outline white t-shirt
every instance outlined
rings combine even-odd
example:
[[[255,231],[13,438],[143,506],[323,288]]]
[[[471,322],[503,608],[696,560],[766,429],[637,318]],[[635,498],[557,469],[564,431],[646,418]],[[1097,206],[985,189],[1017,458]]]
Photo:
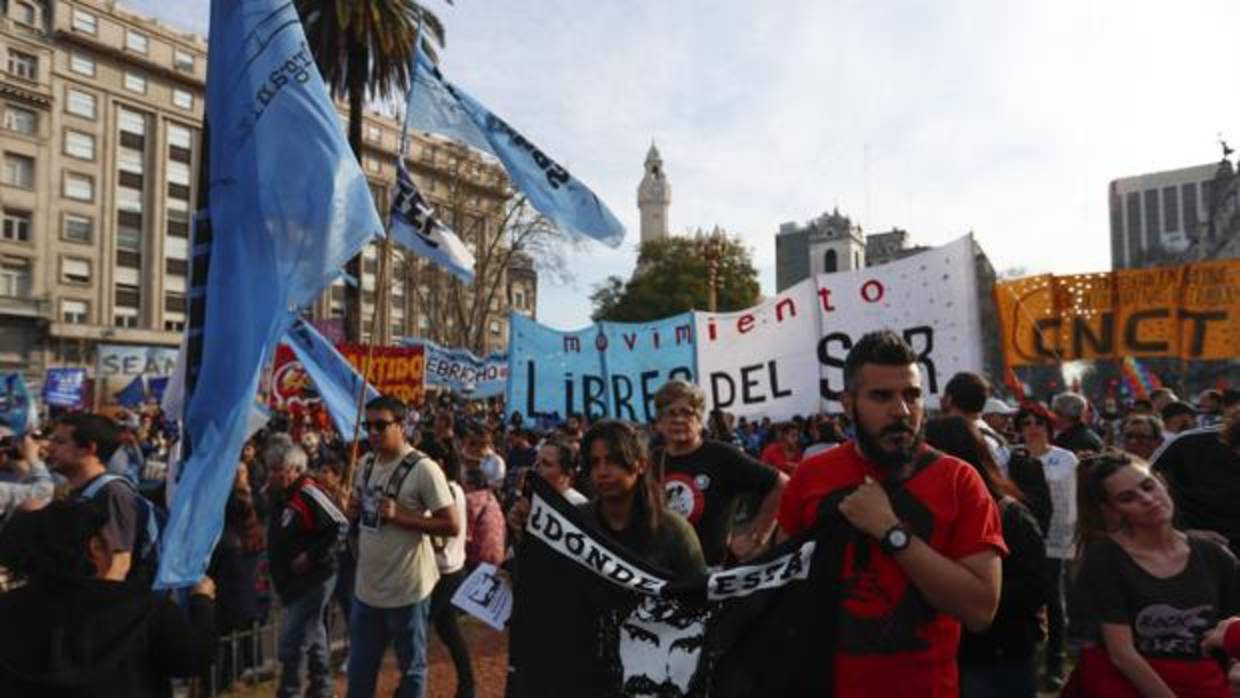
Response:
[[[498,489],[503,485],[506,469],[504,460],[498,455],[494,453],[488,453],[481,458],[480,465],[480,469],[487,482],[487,485],[493,489]]]
[[[360,526],[355,595],[364,603],[375,608],[397,608],[418,602],[430,596],[439,575],[430,537],[388,521],[375,530]],[[423,458],[404,479],[397,494],[397,503],[403,508],[420,516],[453,505],[452,493],[439,465],[429,458]],[[376,461],[368,481],[363,482],[368,469],[364,463],[358,471],[354,489],[365,488],[381,497],[399,462],[413,449],[406,443],[399,457],[390,461]]]
[[[1056,559],[1067,559],[1072,557],[1073,541],[1077,516],[1076,475],[1078,460],[1072,452],[1056,446],[1050,446],[1049,451],[1041,456],[1036,456],[1042,464],[1052,502],[1052,516],[1045,539],[1047,556]]]
[[[455,482],[448,482],[454,502],[454,509],[459,527],[458,535],[450,538],[442,548],[436,547],[436,563],[441,574],[449,574],[460,570],[465,565],[465,551],[467,528],[466,524],[467,514],[465,493],[459,484]]]

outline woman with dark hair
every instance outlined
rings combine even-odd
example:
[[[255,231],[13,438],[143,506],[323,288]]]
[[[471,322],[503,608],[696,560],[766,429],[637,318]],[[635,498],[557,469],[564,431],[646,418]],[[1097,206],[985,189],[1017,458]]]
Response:
[[[1023,442],[1023,448],[1014,450],[1008,464],[1010,476],[1029,495],[1029,507],[1043,527],[1049,573],[1055,586],[1055,591],[1048,603],[1048,632],[1043,690],[1051,691],[1062,687],[1066,641],[1066,561],[1071,559],[1073,551],[1073,535],[1077,514],[1077,459],[1073,452],[1052,444],[1055,417],[1046,407],[1033,402],[1022,404],[1014,420]]]
[[[16,515],[0,534],[0,563],[27,584],[0,596],[0,688],[1,696],[111,696],[130,698],[171,697],[171,677],[196,677],[207,671],[216,652],[213,609],[214,583],[206,577],[193,588],[188,599],[188,616],[168,597],[158,597],[149,589],[124,582],[127,564],[113,564],[115,557],[102,534],[108,515],[88,501],[57,501],[42,510]]]
[[[582,451],[585,455],[585,465],[596,496],[584,507],[617,541],[640,555],[649,562],[665,569],[680,577],[705,573],[706,568],[699,541],[692,527],[681,517],[665,509],[663,490],[659,476],[651,466],[643,438],[634,426],[617,420],[603,420],[593,425],[582,438]]]
[[[222,692],[247,669],[259,665],[260,643],[256,642],[256,629],[261,616],[258,597],[258,570],[266,545],[264,528],[259,520],[254,506],[248,468],[244,460],[238,466],[234,480],[234,485],[225,508],[225,525],[211,558],[208,573],[217,583],[216,624],[220,638],[215,687]]]
[[[466,562],[466,543],[468,532],[467,501],[465,492],[460,483],[462,473],[459,461],[444,462],[443,471],[451,492],[457,520],[466,523],[459,527],[457,535],[446,539],[437,537],[433,539],[436,562],[441,576],[432,593],[430,613],[431,623],[451,656],[457,677],[456,698],[474,698],[475,686],[469,649],[458,623],[457,608],[450,602],[467,575]],[[486,496],[494,500],[494,495],[484,485],[482,489]]]
[[[1088,641],[1069,687],[1089,696],[1177,696],[1222,698],[1231,695],[1223,669],[1216,660],[1202,656],[1202,637],[1221,619],[1240,612],[1240,564],[1224,546],[1207,537],[1179,531],[1173,526],[1174,506],[1163,483],[1149,471],[1148,465],[1131,454],[1111,451],[1086,458],[1081,465],[1077,538],[1083,559],[1076,583],[1079,600],[1095,620],[1086,631]]]
[[[998,609],[990,628],[978,634],[964,629],[958,652],[961,698],[1033,698],[1036,694],[1035,652],[1042,635],[1038,614],[1047,602],[1051,588],[1047,574],[1045,546],[1039,526],[1023,503],[1020,491],[1001,472],[981,433],[971,421],[959,416],[932,419],[926,426],[926,443],[973,466],[1000,510],[1004,539],[1010,553],[1002,561],[1002,587]]]

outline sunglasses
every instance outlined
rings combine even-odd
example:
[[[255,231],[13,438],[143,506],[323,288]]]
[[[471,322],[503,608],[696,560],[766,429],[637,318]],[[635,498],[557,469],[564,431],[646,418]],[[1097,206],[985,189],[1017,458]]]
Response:
[[[367,431],[381,431],[385,429],[389,426],[397,423],[396,420],[370,420],[363,423]]]

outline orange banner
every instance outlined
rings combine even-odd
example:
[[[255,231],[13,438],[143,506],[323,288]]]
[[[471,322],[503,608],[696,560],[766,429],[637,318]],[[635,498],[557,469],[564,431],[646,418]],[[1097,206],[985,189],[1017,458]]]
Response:
[[[341,344],[336,347],[380,394],[395,396],[410,406],[422,400],[424,388],[425,358],[422,346],[404,347],[374,347],[373,362],[368,361],[369,347],[363,345]]]
[[[1129,355],[1141,357],[1176,357],[1188,360],[1229,359],[1240,357],[1240,260],[1220,260],[1179,266],[1062,276],[1044,275],[997,283],[995,289],[1006,365],[1019,366],[1085,359],[1120,359]]]

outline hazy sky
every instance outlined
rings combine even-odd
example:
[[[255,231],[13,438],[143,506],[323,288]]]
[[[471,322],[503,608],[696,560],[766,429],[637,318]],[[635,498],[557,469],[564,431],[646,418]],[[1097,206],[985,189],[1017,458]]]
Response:
[[[540,287],[539,320],[565,329],[588,323],[590,289],[609,274],[629,275],[639,234],[636,195],[646,149],[656,140],[672,185],[671,231],[721,225],[751,246],[765,293],[774,293],[774,235],[781,221],[805,221],[836,206],[871,233],[903,227],[915,243],[937,245],[972,230],[998,269],[1070,272],[1108,269],[1109,247],[1106,188],[1112,178],[1217,161],[1219,132],[1240,144],[1240,99],[1235,72],[1240,46],[1240,3],[1230,0],[1169,2],[861,1],[781,0],[771,3],[681,0],[529,0],[520,3],[461,0],[429,3],[447,25],[444,75],[464,87],[595,190],[629,229],[628,242],[617,251],[590,243],[573,256],[574,284]],[[188,28],[205,30],[207,3],[196,0],[131,1],[125,4]]]

